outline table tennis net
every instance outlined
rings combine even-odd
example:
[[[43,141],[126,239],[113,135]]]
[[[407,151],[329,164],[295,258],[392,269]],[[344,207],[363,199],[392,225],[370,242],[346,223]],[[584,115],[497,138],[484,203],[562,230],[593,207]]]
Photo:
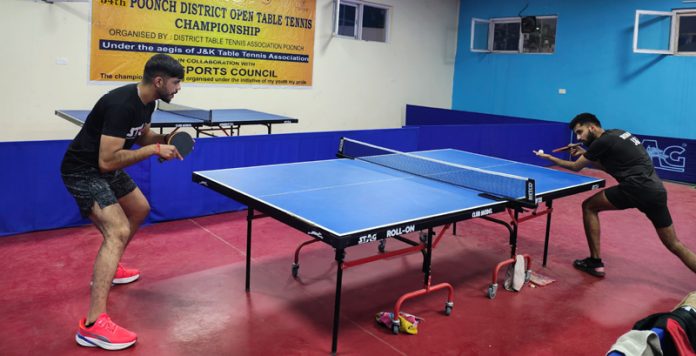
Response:
[[[212,111],[190,107],[182,105],[169,103],[159,100],[158,103],[158,110],[171,113],[173,114],[196,119],[207,122],[210,122],[212,119]]]
[[[398,151],[342,137],[338,155],[348,158],[357,159],[419,176],[480,191],[501,199],[514,200],[520,199],[532,202],[535,200],[535,191],[534,180],[517,176],[438,160]]]

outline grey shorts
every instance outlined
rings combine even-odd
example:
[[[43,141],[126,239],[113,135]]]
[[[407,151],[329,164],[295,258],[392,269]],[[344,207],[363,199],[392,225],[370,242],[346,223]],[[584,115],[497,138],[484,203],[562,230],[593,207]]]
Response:
[[[95,201],[101,209],[117,203],[119,199],[133,191],[137,188],[136,184],[127,173],[122,170],[117,170],[113,172],[103,173],[94,168],[89,168],[80,171],[60,174],[67,189],[77,202],[80,212],[83,217],[87,217],[91,214]]]

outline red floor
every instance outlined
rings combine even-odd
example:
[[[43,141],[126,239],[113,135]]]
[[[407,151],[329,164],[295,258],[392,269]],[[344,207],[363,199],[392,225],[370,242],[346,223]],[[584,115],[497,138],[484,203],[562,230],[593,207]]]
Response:
[[[601,280],[573,270],[570,261],[588,256],[580,215],[580,203],[590,192],[555,201],[549,264],[545,269],[540,266],[545,218],[522,223],[518,252],[531,254],[534,270],[557,280],[548,287],[524,288],[519,294],[500,289],[494,301],[484,297],[493,266],[509,254],[505,229],[482,219],[459,223],[457,236],[447,235],[433,255],[433,283],[450,282],[455,288],[455,304],[451,317],[441,313],[447,296],[444,291],[406,302],[402,310],[425,318],[417,335],[395,335],[374,323],[374,313],[391,309],[399,295],[422,287],[421,254],[393,258],[346,270],[344,274],[338,354],[369,355],[601,355],[638,320],[652,313],[669,310],[696,287],[696,277],[662,246],[649,222],[637,211],[601,213],[603,232],[602,250],[608,276]],[[291,277],[290,270],[294,248],[307,237],[269,218],[254,221],[254,230],[251,293],[244,293],[245,211],[150,225],[140,231],[124,256],[124,263],[142,269],[142,279],[130,285],[113,287],[109,302],[109,313],[116,322],[138,333],[138,343],[121,354],[156,355],[320,355],[330,353],[335,274],[333,251],[324,244],[313,244],[303,250],[298,280]],[[95,227],[86,226],[0,238],[0,287],[0,355],[74,355],[108,352],[76,346],[74,338],[78,319],[86,313],[92,263],[101,239]],[[680,239],[696,251],[696,190],[689,186],[668,183],[670,207]],[[348,259],[376,252],[376,243],[348,249]],[[401,246],[390,240],[387,249]]]

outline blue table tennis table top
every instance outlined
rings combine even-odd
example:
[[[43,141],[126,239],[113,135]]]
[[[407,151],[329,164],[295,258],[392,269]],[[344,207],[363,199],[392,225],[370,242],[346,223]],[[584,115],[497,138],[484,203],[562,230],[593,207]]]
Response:
[[[225,169],[194,172],[193,180],[243,203],[261,210],[270,210],[287,220],[295,220],[302,226],[314,227],[337,238],[356,236],[385,228],[453,215],[476,217],[503,210],[507,203],[480,196],[480,191],[470,189],[406,173],[360,160],[346,159],[331,160]],[[473,167],[535,179],[537,202],[553,199],[604,186],[604,180],[538,166],[452,149],[410,152],[420,156]]]

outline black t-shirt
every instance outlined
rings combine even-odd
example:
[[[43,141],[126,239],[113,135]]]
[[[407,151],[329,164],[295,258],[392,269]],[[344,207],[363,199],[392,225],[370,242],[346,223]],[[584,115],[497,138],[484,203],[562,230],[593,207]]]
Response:
[[[90,167],[98,169],[98,160],[101,135],[126,138],[123,148],[130,149],[140,135],[145,125],[150,123],[152,113],[156,107],[154,102],[144,105],[138,95],[137,90],[137,84],[130,84],[115,89],[102,96],[91,111],[80,131],[71,143],[63,159],[61,172],[71,172]]]
[[[657,175],[653,166],[652,160],[641,143],[640,140],[628,132],[616,129],[611,129],[605,131],[601,136],[595,139],[584,154],[585,158],[591,161],[599,161],[607,172],[621,184],[628,184],[648,189],[664,189],[661,181]]]

